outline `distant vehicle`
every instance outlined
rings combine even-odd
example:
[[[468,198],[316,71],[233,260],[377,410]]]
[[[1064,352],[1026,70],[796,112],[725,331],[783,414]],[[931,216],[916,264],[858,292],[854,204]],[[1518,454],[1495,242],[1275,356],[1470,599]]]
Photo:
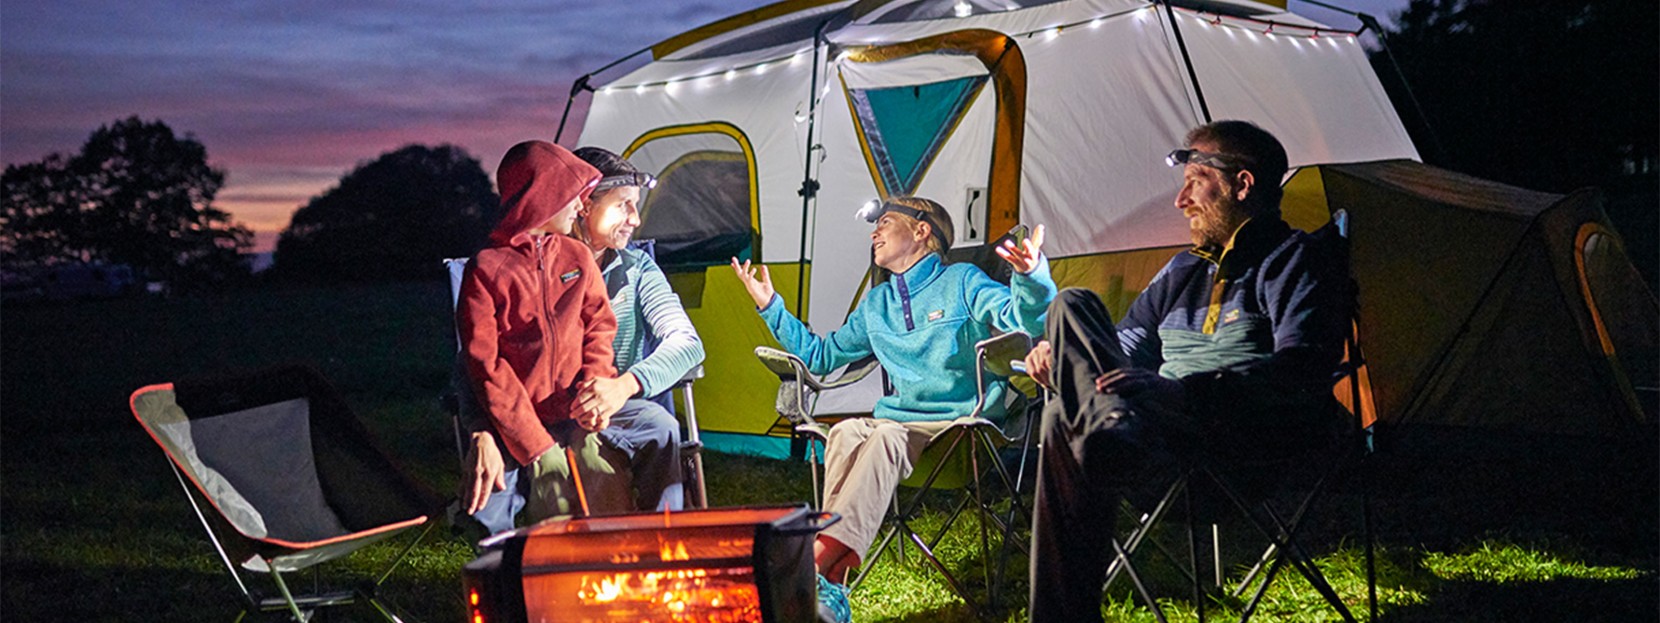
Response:
[[[135,272],[130,266],[122,264],[92,263],[75,263],[41,267],[25,271],[7,271],[0,275],[0,301],[8,302],[55,301],[119,297],[136,291],[139,285]]]

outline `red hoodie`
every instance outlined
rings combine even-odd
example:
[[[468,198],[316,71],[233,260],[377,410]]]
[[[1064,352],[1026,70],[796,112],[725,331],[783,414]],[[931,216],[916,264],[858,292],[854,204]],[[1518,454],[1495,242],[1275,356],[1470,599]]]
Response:
[[[510,148],[498,168],[497,181],[505,214],[486,245],[468,264],[462,280],[457,313],[467,370],[482,409],[510,454],[521,464],[528,464],[556,444],[549,431],[550,424],[571,417],[576,385],[586,378],[615,377],[612,344],[617,325],[600,272],[587,246],[561,234],[530,234],[574,199],[588,196],[601,177],[599,171],[559,146],[543,141],[527,141]]]

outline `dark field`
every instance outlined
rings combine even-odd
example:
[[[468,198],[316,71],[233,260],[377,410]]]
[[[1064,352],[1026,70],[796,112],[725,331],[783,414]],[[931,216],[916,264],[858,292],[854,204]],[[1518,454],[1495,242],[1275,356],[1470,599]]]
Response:
[[[448,380],[453,341],[444,284],[432,283],[253,290],[206,298],[133,299],[5,308],[0,319],[0,555],[0,613],[6,621],[213,621],[234,619],[241,604],[162,456],[130,414],[126,398],[136,388],[187,376],[291,362],[309,363],[330,379],[389,451],[432,488],[452,492],[456,481],[453,441],[437,399]],[[1411,430],[1392,436],[1361,477],[1370,479],[1381,544],[1380,590],[1383,619],[1394,621],[1652,621],[1660,617],[1655,440],[1613,441]],[[414,621],[462,621],[458,568],[472,557],[468,545],[440,529],[383,588],[388,603]],[[914,558],[886,565],[853,595],[856,620],[974,620],[930,570]],[[1356,614],[1364,618],[1364,576],[1360,574],[1357,479],[1341,483],[1306,538]],[[708,457],[710,497],[718,505],[808,500],[806,469],[798,464],[715,454]],[[1300,580],[1277,581],[1258,620],[1336,620]],[[397,550],[384,544],[292,582],[299,586],[359,581]],[[968,568],[979,562],[966,546],[979,532],[964,528],[945,541],[946,564]],[[1193,612],[1182,587],[1165,581],[1157,589],[1174,601],[1173,615],[1191,620]],[[1110,612],[1136,620],[1152,620],[1120,590]],[[993,613],[993,618],[1024,620],[1022,585],[1012,606]],[[372,620],[374,612],[363,607],[330,614],[325,620]],[[1252,554],[1248,543],[1228,541],[1235,561]],[[267,577],[248,575],[253,588],[272,590]],[[1017,559],[1011,572],[1024,583],[1024,564]]]

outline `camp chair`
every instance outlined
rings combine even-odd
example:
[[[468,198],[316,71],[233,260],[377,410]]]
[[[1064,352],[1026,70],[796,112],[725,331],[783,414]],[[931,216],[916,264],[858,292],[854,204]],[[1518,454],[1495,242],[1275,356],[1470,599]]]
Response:
[[[979,514],[981,533],[981,551],[990,557],[988,530],[994,525],[1006,544],[1014,541],[1015,519],[1030,517],[1018,495],[1019,483],[1009,472],[999,451],[1020,444],[1022,464],[1029,451],[1035,419],[1011,416],[1010,425],[1018,421],[1018,427],[1007,429],[983,417],[988,383],[986,372],[1005,377],[1016,374],[1011,362],[1024,357],[1032,345],[1028,334],[1013,331],[976,343],[978,401],[972,413],[956,420],[929,440],[915,464],[911,475],[900,483],[902,489],[915,489],[915,493],[902,503],[897,495],[876,547],[871,550],[866,563],[848,586],[857,587],[896,536],[915,544],[924,556],[971,607],[979,609],[976,601],[932,551],[966,509]],[[821,477],[823,449],[827,446],[830,426],[813,418],[810,407],[820,393],[849,385],[878,367],[872,358],[851,364],[832,382],[811,375],[803,361],[790,353],[766,347],[757,347],[757,356],[781,377],[779,411],[795,423],[794,432],[807,440],[811,452],[815,505],[822,505]],[[960,493],[954,508],[937,533],[926,540],[911,525],[928,490],[952,490]],[[1012,501],[1009,513],[1000,518],[986,494],[985,481],[993,476]],[[1002,564],[987,564],[985,583],[995,591],[1001,577]],[[1016,430],[1017,434],[1005,434],[1005,430]]]
[[[302,367],[284,367],[247,374],[143,387],[132,394],[130,405],[135,417],[166,454],[180,484],[221,559],[242,593],[244,609],[238,620],[250,613],[285,612],[298,621],[306,621],[318,609],[366,601],[388,621],[400,620],[376,597],[375,590],[436,523],[428,520],[441,505],[438,496],[411,479],[376,446],[365,429],[326,381],[313,371]],[[419,527],[423,530],[373,582],[357,589],[298,595],[291,591],[283,575],[348,555],[360,548]],[[237,568],[270,574],[281,597],[260,597],[244,581]]]
[[[971,414],[958,419],[930,439],[915,463],[912,474],[900,483],[900,491],[915,490],[908,498],[896,495],[881,535],[858,573],[848,584],[856,589],[896,538],[901,539],[901,556],[906,542],[913,544],[972,610],[981,611],[981,606],[960,580],[936,557],[934,550],[965,510],[978,514],[981,551],[988,562],[982,568],[992,602],[996,601],[1003,578],[1008,544],[1015,541],[1016,521],[1031,519],[1019,495],[1019,481],[1010,475],[1000,451],[1019,443],[1022,468],[1029,451],[1035,419],[1014,417],[1003,426],[983,417],[988,386],[987,372],[1003,377],[1016,376],[1016,361],[1023,359],[1032,346],[1028,334],[1012,331],[976,343],[977,402]],[[806,440],[812,465],[815,505],[822,506],[821,482],[822,454],[817,451],[827,446],[829,427],[812,416],[819,394],[857,382],[879,366],[872,356],[848,365],[833,381],[811,375],[803,361],[789,353],[768,347],[756,347],[757,358],[780,378],[778,412],[793,424],[793,435]],[[924,539],[911,525],[929,490],[952,490],[959,494],[953,509],[936,533]],[[1025,226],[1018,226],[994,242],[953,252],[953,260],[974,262],[995,279],[1006,284],[1011,272],[992,250],[1004,240],[1025,237]],[[1000,517],[994,508],[986,482],[998,485],[1011,502],[1009,511]],[[1004,546],[994,564],[988,536],[993,527],[1000,532]],[[1025,408],[1009,409],[1010,414],[1025,414]]]
[[[1332,481],[1370,455],[1372,430],[1365,416],[1361,378],[1365,366],[1355,330],[1345,340],[1346,358],[1333,378],[1334,391],[1349,408],[1347,429],[1327,447],[1311,449],[1301,455],[1224,469],[1210,457],[1200,456],[1189,461],[1149,510],[1136,517],[1135,526],[1121,539],[1111,539],[1114,559],[1109,565],[1103,590],[1108,590],[1119,576],[1129,577],[1135,593],[1161,623],[1167,619],[1146,585],[1132,557],[1149,542],[1190,582],[1199,622],[1204,620],[1204,594],[1225,589],[1222,568],[1220,535],[1214,522],[1211,526],[1213,584],[1208,590],[1201,581],[1198,526],[1206,512],[1195,510],[1198,505],[1224,506],[1235,511],[1269,544],[1236,585],[1226,593],[1235,600],[1251,593],[1241,610],[1241,623],[1250,619],[1276,575],[1288,565],[1299,572],[1345,622],[1354,623],[1355,618],[1296,538],[1313,506],[1322,500]],[[1184,507],[1189,566],[1183,566],[1176,554],[1150,536],[1177,504],[1178,497]],[[1264,475],[1289,471],[1313,478],[1289,515],[1275,506],[1272,494],[1284,482],[1265,482]],[[1341,209],[1332,215],[1332,222],[1313,235],[1326,244],[1347,275],[1348,216]],[[1369,504],[1363,491],[1363,533],[1371,620],[1377,620],[1374,553]],[[1351,317],[1351,328],[1358,327],[1358,321]],[[1196,506],[1196,496],[1204,496]]]
[[[648,398],[661,404],[672,414],[679,415],[671,394],[679,390],[684,410],[682,420],[684,428],[680,451],[687,508],[707,508],[708,504],[701,452],[702,446],[693,397],[693,382],[705,376],[701,364],[692,369],[660,396]],[[472,395],[458,361],[451,388],[440,400],[452,415],[452,425],[459,460],[465,461],[465,437],[461,421],[464,405],[471,405]],[[469,258],[443,259],[449,279],[452,313],[458,302],[462,277]],[[605,461],[613,466],[618,474],[627,473],[627,462],[620,452],[603,447],[600,452]],[[629,246],[655,256],[655,240],[634,240]],[[459,326],[456,330],[457,351],[460,347]]]

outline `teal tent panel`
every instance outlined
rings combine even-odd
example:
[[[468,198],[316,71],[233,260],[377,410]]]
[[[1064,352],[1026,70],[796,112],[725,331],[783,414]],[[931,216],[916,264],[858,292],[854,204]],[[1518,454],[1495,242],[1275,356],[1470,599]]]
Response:
[[[876,167],[890,194],[913,194],[927,169],[986,80],[984,75],[966,77],[925,84],[873,89],[850,89],[854,106]]]

